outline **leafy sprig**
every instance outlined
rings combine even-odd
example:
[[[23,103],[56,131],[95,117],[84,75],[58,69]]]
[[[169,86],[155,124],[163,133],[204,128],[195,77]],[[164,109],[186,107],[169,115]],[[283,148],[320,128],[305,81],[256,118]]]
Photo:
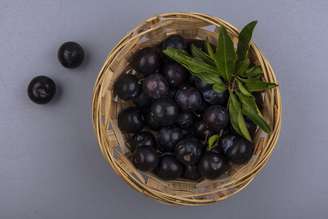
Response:
[[[183,50],[171,48],[165,49],[163,52],[172,59],[179,63],[189,70],[193,75],[198,77],[205,82],[212,85],[213,89],[218,92],[229,91],[228,109],[230,117],[231,124],[234,130],[248,140],[251,141],[251,137],[245,121],[245,116],[251,120],[263,130],[268,133],[271,132],[271,127],[265,120],[256,103],[253,93],[263,91],[277,86],[277,84],[263,81],[262,76],[263,72],[260,66],[250,63],[249,54],[250,43],[257,21],[252,21],[241,30],[238,40],[237,48],[235,48],[232,39],[224,26],[221,26],[218,36],[217,45],[214,51],[211,45],[208,41],[205,42],[206,52],[192,45],[191,50],[191,56]],[[211,148],[220,136],[216,134],[210,137],[208,141],[208,147]]]

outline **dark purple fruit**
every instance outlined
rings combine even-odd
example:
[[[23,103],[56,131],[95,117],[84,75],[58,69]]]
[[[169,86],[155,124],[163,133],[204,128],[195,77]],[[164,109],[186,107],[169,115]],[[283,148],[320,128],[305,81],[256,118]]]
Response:
[[[159,145],[159,149],[164,152],[170,152],[174,150],[175,146],[180,139],[182,139],[183,135],[183,133],[181,129],[177,127],[164,127],[160,129],[157,141]]]
[[[146,77],[143,83],[143,91],[144,91],[146,95],[155,99],[159,99],[159,98],[167,96],[169,91],[169,87],[167,82],[163,76],[159,74],[155,73],[157,74],[152,74]]]
[[[152,102],[152,98],[150,97],[142,91],[137,97],[133,99],[133,103],[137,106],[141,108],[149,107],[150,106]]]
[[[155,149],[151,147],[139,147],[138,149],[137,147],[132,156],[132,161],[136,168],[143,171],[151,171],[155,169],[157,167],[159,160],[158,156]]]
[[[163,66],[162,73],[164,75],[170,86],[174,87],[178,87],[186,81],[188,77],[188,72],[184,67],[177,63],[171,62],[173,63],[168,63]]]
[[[221,92],[214,91],[211,87],[210,88],[204,89],[201,92],[202,95],[205,102],[207,102],[209,104],[216,105],[214,104],[225,105],[227,103],[228,97],[228,93],[227,91]]]
[[[162,98],[157,100],[151,105],[150,111],[150,115],[154,122],[158,124],[160,126],[167,126],[171,125],[175,123],[179,113],[179,109],[177,105],[173,100],[166,98]]]
[[[144,126],[144,120],[143,116],[141,112],[138,108],[134,107],[130,107],[121,111],[118,116],[118,126],[122,132],[131,133],[135,133],[141,130]]]
[[[160,161],[157,168],[155,170],[156,175],[165,180],[174,180],[178,178],[182,175],[183,171],[183,167],[182,165],[174,156],[170,155],[164,155],[160,160]]]
[[[184,171],[183,178],[191,180],[195,180],[195,181],[201,178],[201,176],[199,172],[198,167],[195,165],[190,165],[186,166]]]
[[[146,112],[145,115],[146,124],[150,129],[155,130],[159,130],[161,126],[159,124],[155,119],[153,114],[150,114],[150,112]]]
[[[133,148],[145,147],[155,147],[156,145],[156,143],[155,138],[151,132],[145,131],[143,131],[136,134],[132,137],[131,142]]]
[[[45,104],[51,101],[54,96],[56,92],[56,85],[54,81],[50,78],[45,76],[38,76],[34,78],[33,78],[29,84],[28,87],[28,95],[30,99],[34,102],[38,104]]]
[[[221,131],[219,130],[226,127],[229,123],[229,115],[227,110],[223,107],[219,105],[215,105],[208,107],[205,111],[203,115],[203,120],[205,123],[209,128],[210,129],[216,132],[217,132]]]
[[[169,88],[168,96],[169,98],[174,99],[176,94],[177,90],[176,88],[171,88],[170,90]]]
[[[234,135],[230,135],[225,137],[221,140],[221,146],[223,150],[225,156],[232,162],[238,164],[243,164],[248,162],[251,158],[253,153],[254,147],[252,143],[248,141],[241,137]]]
[[[192,81],[198,90],[202,91],[211,88],[211,85],[203,81],[199,78],[197,76],[193,76]]]
[[[119,98],[124,100],[128,100],[136,98],[139,94],[141,90],[141,86],[138,82],[138,80],[136,76],[129,74],[122,74],[116,81],[114,85],[114,92]]]
[[[182,36],[178,35],[171,35],[162,42],[162,49],[164,50],[168,48],[173,48],[185,50],[187,49],[187,45],[184,38]]]
[[[251,120],[246,117],[245,120],[247,129],[248,129],[249,132],[253,137],[257,128],[257,125],[252,122]]]
[[[57,56],[60,62],[64,67],[69,68],[75,68],[81,65],[84,59],[85,54],[83,49],[78,43],[74,42],[65,42],[65,43],[61,45],[57,53]]]
[[[182,163],[186,165],[192,165],[196,164],[199,160],[202,154],[203,146],[199,140],[195,138],[186,138],[178,142],[175,148],[175,154],[178,160]]]
[[[194,124],[195,116],[194,117],[193,113],[189,112],[182,112],[184,113],[180,113],[177,119],[177,123],[179,126],[180,127],[184,129],[188,128],[192,128],[190,127]]]
[[[160,54],[158,50],[154,48],[148,47],[147,47],[138,51],[134,56],[131,65],[132,63],[133,68],[138,72],[140,72],[146,76],[155,72],[159,69],[161,63],[160,60]]]
[[[208,127],[205,123],[204,121],[200,121],[195,124],[195,133],[197,137],[203,141],[205,141],[211,136],[215,133],[215,132],[208,128]]]
[[[204,178],[211,179],[215,179],[219,177],[227,171],[229,167],[228,163],[225,160],[222,156],[222,155],[216,153],[210,152],[206,152],[199,162],[198,167],[198,169],[200,173]]]
[[[191,128],[187,128],[189,129],[182,129],[182,132],[183,136],[187,137],[191,137],[194,136],[194,130]]]
[[[177,91],[175,98],[176,101],[180,108],[185,111],[190,111],[197,112],[202,110],[204,106],[204,104],[201,95],[198,90],[192,87],[185,86]]]

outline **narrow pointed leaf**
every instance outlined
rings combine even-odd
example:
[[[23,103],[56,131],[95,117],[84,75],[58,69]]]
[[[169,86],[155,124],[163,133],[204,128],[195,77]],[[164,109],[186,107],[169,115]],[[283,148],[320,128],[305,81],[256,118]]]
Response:
[[[163,53],[170,57],[172,59],[186,67],[187,69],[193,73],[199,74],[204,73],[214,76],[218,75],[217,69],[215,67],[196,59],[190,56],[184,52],[180,50],[173,48],[168,48],[163,51]]]
[[[265,82],[259,79],[241,79],[243,78],[239,79],[242,80],[246,88],[249,92],[255,92],[262,91],[273,88],[277,86],[277,84],[269,82]]]
[[[237,83],[239,91],[243,94],[247,96],[252,96],[252,94],[248,91],[240,80],[237,80]]]
[[[263,72],[261,67],[259,66],[255,66],[248,68],[246,71],[240,74],[239,75],[243,77],[254,78],[258,78],[258,77],[262,76]]]
[[[257,21],[252,21],[243,28],[240,33],[239,36],[238,44],[237,49],[238,60],[244,60],[247,56],[249,48],[249,44],[252,37],[253,31],[257,23]]]
[[[241,105],[235,94],[231,92],[230,95],[228,104],[229,112],[230,119],[232,126],[236,132],[248,140],[251,141],[251,137],[247,127],[246,124],[245,120],[242,113],[241,106]]]
[[[209,56],[209,58],[210,56],[212,60],[215,60],[215,57],[213,49],[209,41],[207,40],[206,40],[205,44],[207,52]]]
[[[235,49],[232,40],[224,26],[221,26],[220,32],[219,34],[218,43],[215,55],[217,67],[219,71],[222,75],[224,79],[228,81],[230,80],[235,69],[236,55]]]
[[[268,133],[272,132],[270,127],[263,117],[261,113],[256,104],[255,98],[253,96],[251,97],[244,95],[240,92],[237,92],[238,97],[242,104],[242,113],[250,119],[264,131]]]
[[[239,128],[238,121],[238,115],[241,109],[240,106],[240,104],[234,93],[230,92],[230,94],[228,102],[228,108],[231,124],[233,128],[237,133],[241,134],[241,132]]]
[[[209,55],[204,52],[203,51],[192,44],[191,48],[191,52],[194,58],[198,58],[203,61],[210,65],[215,66],[215,64],[213,60],[211,59]]]
[[[211,135],[213,136],[209,137],[208,141],[208,145],[207,149],[210,151],[218,144],[215,144],[219,141],[220,137],[218,134],[214,134],[216,135]]]
[[[223,84],[225,83],[214,83],[212,87],[214,91],[215,91],[219,93],[221,93],[225,91],[226,89],[225,85]]]
[[[247,70],[249,66],[250,62],[248,58],[246,58],[241,61],[237,61],[236,66],[236,71],[238,75],[244,75]]]
[[[251,136],[248,130],[244,117],[241,111],[240,112],[238,115],[238,119],[237,117],[238,124],[240,131],[245,138],[250,141],[251,141]]]

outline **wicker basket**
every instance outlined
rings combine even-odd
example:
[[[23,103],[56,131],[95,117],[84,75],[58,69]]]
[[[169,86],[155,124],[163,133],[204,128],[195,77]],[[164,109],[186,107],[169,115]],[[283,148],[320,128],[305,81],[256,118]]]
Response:
[[[117,123],[117,116],[119,111],[124,107],[125,103],[115,100],[112,94],[113,83],[116,79],[127,66],[130,55],[142,47],[153,45],[158,43],[171,34],[178,33],[189,39],[193,38],[204,39],[208,38],[215,43],[217,28],[221,25],[225,26],[233,38],[235,43],[238,35],[238,30],[230,24],[218,18],[198,13],[167,13],[148,19],[128,33],[113,49],[107,58],[95,83],[92,108],[94,128],[96,132],[101,151],[104,157],[110,164],[117,174],[121,176],[129,185],[146,195],[166,203],[181,205],[204,205],[222,200],[240,191],[250,183],[267,162],[274,148],[279,136],[281,119],[281,99],[278,87],[267,91],[262,97],[264,102],[263,113],[267,120],[271,124],[273,129],[272,133],[268,135],[257,129],[255,140],[255,152],[250,162],[242,166],[233,166],[232,170],[222,178],[215,180],[205,180],[200,182],[178,181],[164,181],[151,174],[138,171],[125,156],[129,151],[125,144],[125,137],[118,128]],[[277,82],[275,75],[269,63],[258,48],[252,43],[250,52],[252,60],[263,67],[265,81]]]

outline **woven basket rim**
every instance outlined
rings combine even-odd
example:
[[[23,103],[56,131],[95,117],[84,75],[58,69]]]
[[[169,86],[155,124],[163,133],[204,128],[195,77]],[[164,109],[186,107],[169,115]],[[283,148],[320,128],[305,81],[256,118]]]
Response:
[[[176,13],[165,13],[148,19],[139,25],[138,25],[125,35],[116,45],[109,54],[96,80],[93,92],[92,110],[93,118],[93,125],[96,132],[99,145],[104,158],[109,162],[117,174],[121,176],[127,183],[135,189],[149,196],[166,203],[185,205],[204,205],[225,199],[245,188],[265,165],[268,161],[275,147],[280,132],[281,120],[281,98],[279,88],[275,88],[276,95],[274,97],[277,104],[277,118],[274,122],[274,136],[272,133],[268,141],[273,145],[255,168],[242,178],[235,180],[240,182],[242,186],[234,192],[220,198],[209,200],[204,200],[204,201],[178,197],[171,195],[148,189],[147,185],[134,181],[128,176],[124,176],[124,170],[111,159],[110,160],[111,155],[108,151],[104,150],[102,146],[103,142],[101,128],[99,122],[99,95],[104,89],[101,85],[110,62],[112,62],[124,44],[131,42],[151,30],[147,30],[139,32],[138,30],[143,26],[153,22],[163,17],[178,16],[188,16],[206,21],[216,26],[221,25],[225,25],[229,32],[238,32],[237,28],[236,28],[227,22],[217,17],[211,17],[205,14],[199,13]],[[275,74],[270,64],[252,41],[251,46],[254,51],[259,53],[259,57],[261,57],[261,64],[271,72],[270,79],[272,81],[277,82]],[[233,186],[234,182],[230,184]]]

